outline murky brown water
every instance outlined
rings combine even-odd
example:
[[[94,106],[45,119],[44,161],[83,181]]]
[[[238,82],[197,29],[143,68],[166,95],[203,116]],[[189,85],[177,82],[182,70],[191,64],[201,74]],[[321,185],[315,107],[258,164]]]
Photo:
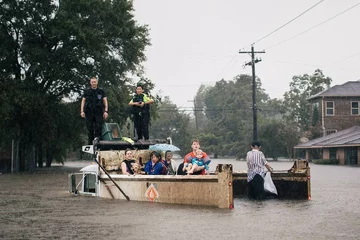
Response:
[[[312,201],[284,200],[269,200],[261,202],[255,202],[244,199],[235,199],[235,209],[231,210],[205,207],[112,200],[81,196],[74,196],[68,193],[68,174],[87,164],[83,162],[66,163],[67,167],[57,166],[30,174],[0,174],[0,239],[142,239],[298,239],[360,239],[360,168],[352,167],[311,165],[312,187]],[[230,160],[222,160],[222,163],[232,163],[235,170],[246,170],[245,162]],[[291,168],[292,162],[274,162],[270,164],[277,170]],[[217,160],[212,162],[213,167],[221,161]]]

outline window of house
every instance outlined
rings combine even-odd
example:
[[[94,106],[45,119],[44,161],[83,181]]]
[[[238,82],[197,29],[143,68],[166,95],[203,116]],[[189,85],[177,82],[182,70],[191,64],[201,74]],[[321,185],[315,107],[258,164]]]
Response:
[[[337,153],[337,148],[330,148],[329,151],[329,159],[337,159],[337,155],[336,157]]]
[[[351,115],[359,115],[359,102],[351,102]]]
[[[329,116],[333,116],[335,111],[335,109],[334,102],[332,101],[327,101],[326,104],[326,115]]]

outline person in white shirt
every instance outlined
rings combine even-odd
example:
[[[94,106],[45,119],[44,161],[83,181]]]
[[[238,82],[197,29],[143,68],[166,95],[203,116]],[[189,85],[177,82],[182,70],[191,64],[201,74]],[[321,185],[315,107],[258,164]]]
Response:
[[[261,145],[259,141],[254,141],[251,145],[252,150],[247,153],[246,162],[247,160],[248,172],[248,192],[249,198],[260,200],[264,195],[264,181],[263,176],[265,172],[264,169],[265,166],[271,173],[272,170],[271,166],[267,162],[263,152],[260,151]]]

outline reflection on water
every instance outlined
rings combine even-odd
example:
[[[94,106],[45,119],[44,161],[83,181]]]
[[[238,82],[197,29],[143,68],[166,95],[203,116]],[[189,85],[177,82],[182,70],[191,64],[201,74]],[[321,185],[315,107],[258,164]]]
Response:
[[[312,200],[270,200],[259,202],[242,199],[234,199],[235,209],[231,210],[206,207],[162,204],[104,199],[81,196],[73,196],[68,193],[67,174],[86,165],[84,162],[68,163],[66,167],[58,166],[31,174],[0,174],[0,239],[156,239],[314,239],[359,239],[360,213],[360,168],[340,166],[324,166],[311,164],[312,190]],[[232,163],[235,170],[246,170],[246,163],[230,159],[214,160],[210,166],[213,171],[217,163]],[[276,170],[290,169],[292,162],[271,162],[272,167]]]

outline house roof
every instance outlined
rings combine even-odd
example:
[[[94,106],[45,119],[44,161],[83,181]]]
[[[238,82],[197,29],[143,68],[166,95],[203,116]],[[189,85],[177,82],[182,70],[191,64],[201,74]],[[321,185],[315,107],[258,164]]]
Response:
[[[360,146],[360,126],[357,125],[350,128],[334,133],[328,135],[323,137],[318,138],[308,141],[308,142],[296,145],[294,148],[327,148],[331,147]]]
[[[315,99],[321,97],[345,97],[356,96],[360,96],[360,80],[356,80],[358,81],[349,81],[341,85],[336,85],[328,89],[309,97],[307,100],[310,100]]]

